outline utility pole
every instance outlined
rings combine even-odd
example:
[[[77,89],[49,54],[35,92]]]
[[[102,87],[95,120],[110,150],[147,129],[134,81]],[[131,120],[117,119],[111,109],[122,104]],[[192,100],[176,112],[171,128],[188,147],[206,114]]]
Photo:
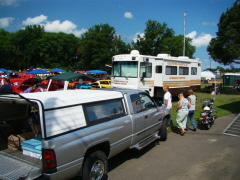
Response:
[[[183,52],[183,56],[185,56],[185,42],[186,28],[186,11],[184,11],[184,39]]]
[[[210,70],[211,68],[211,60],[212,58],[209,54],[210,66]]]

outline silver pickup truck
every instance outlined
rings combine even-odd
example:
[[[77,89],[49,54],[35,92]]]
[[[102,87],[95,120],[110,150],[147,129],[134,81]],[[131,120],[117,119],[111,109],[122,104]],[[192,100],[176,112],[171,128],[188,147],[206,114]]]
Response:
[[[169,115],[164,113],[163,107],[158,105],[145,91],[135,90],[128,90],[110,89],[108,90],[75,90],[18,94],[8,93],[0,95],[0,179],[5,180],[16,179],[51,179],[56,180],[65,179],[69,179],[76,176],[81,176],[83,180],[96,179],[100,180],[107,178],[108,166],[108,159],[128,148],[132,149],[135,148],[139,150],[158,139],[163,141],[167,139],[167,127]]]

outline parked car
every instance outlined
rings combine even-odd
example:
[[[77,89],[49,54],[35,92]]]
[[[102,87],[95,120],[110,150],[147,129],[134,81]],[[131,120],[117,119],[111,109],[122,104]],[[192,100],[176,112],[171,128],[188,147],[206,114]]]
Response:
[[[100,80],[98,81],[97,81],[91,84],[93,87],[100,88],[111,88],[111,80]]]
[[[21,94],[12,93],[6,94],[0,94],[0,163],[4,162],[4,170],[0,170],[0,175],[1,179],[50,179],[65,180],[80,175],[83,180],[96,179],[102,180],[107,179],[108,165],[108,159],[128,148],[140,150],[154,141],[158,139],[163,140],[167,140],[167,126],[170,115],[165,113],[163,107],[159,105],[151,98],[147,92],[139,90],[120,90],[106,89],[104,90],[79,90],[57,91]]]
[[[21,79],[23,78],[12,78],[14,79],[10,79],[10,81],[12,85],[12,91],[18,93],[24,92],[27,89],[32,86],[41,82],[39,79],[35,78]]]

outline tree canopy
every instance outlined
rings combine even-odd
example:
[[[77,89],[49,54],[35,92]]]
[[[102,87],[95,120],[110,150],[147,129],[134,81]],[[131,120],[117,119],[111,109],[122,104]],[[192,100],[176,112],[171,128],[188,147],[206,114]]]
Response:
[[[167,27],[167,23],[160,23],[156,21],[150,20],[146,22],[146,27],[144,37],[139,36],[137,42],[128,43],[123,41],[121,36],[117,34],[115,28],[107,24],[94,25],[90,28],[79,38],[72,34],[68,34],[61,32],[56,33],[52,32],[46,32],[42,26],[38,25],[32,25],[13,33],[8,32],[3,29],[0,29],[0,61],[1,67],[8,69],[26,69],[32,66],[38,68],[61,68],[66,70],[83,69],[81,70],[98,69],[106,70],[105,64],[111,64],[112,56],[119,54],[129,54],[132,49],[136,49],[140,51],[141,54],[150,55],[156,55],[160,53],[168,53],[174,56],[181,56],[183,47],[183,35],[175,36],[173,29]],[[192,57],[195,51],[195,47],[190,44],[192,39],[186,37],[186,55]]]
[[[236,63],[240,64],[240,17],[239,19],[240,11],[240,1],[238,0],[237,0],[230,9],[229,9],[221,15],[220,20],[218,24],[218,28],[217,37],[213,38],[212,39],[207,49],[209,53],[209,54],[213,59],[215,61],[222,64],[227,65],[234,63]]]
[[[183,35],[175,36],[174,35],[175,33],[173,29],[169,28],[168,28],[166,23],[160,23],[156,21],[152,20],[148,20],[146,23],[146,28],[144,31],[144,35],[142,38],[139,34],[135,43],[133,40],[132,44],[133,48],[139,50],[141,54],[152,55],[156,55],[160,53],[168,53],[172,55],[173,56],[181,56],[183,53]],[[186,38],[186,55],[190,57],[192,57],[195,51],[195,47],[190,44],[191,43],[191,39],[190,38]]]

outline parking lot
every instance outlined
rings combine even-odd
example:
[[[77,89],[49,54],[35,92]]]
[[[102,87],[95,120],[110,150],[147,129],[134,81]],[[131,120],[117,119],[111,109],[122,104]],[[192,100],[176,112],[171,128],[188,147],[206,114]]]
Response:
[[[151,145],[140,151],[134,150],[127,150],[114,157],[109,160],[109,168],[108,179],[113,180],[144,180],[153,179],[180,180],[184,179],[185,180],[189,179],[204,180],[220,179],[225,180],[229,179],[234,180],[240,179],[240,137],[223,134],[223,132],[235,118],[238,114],[230,114],[230,115],[223,117],[217,119],[214,126],[209,130],[197,130],[196,132],[188,131],[184,137],[174,133],[169,133],[168,140],[165,142],[156,142],[151,144]]]

